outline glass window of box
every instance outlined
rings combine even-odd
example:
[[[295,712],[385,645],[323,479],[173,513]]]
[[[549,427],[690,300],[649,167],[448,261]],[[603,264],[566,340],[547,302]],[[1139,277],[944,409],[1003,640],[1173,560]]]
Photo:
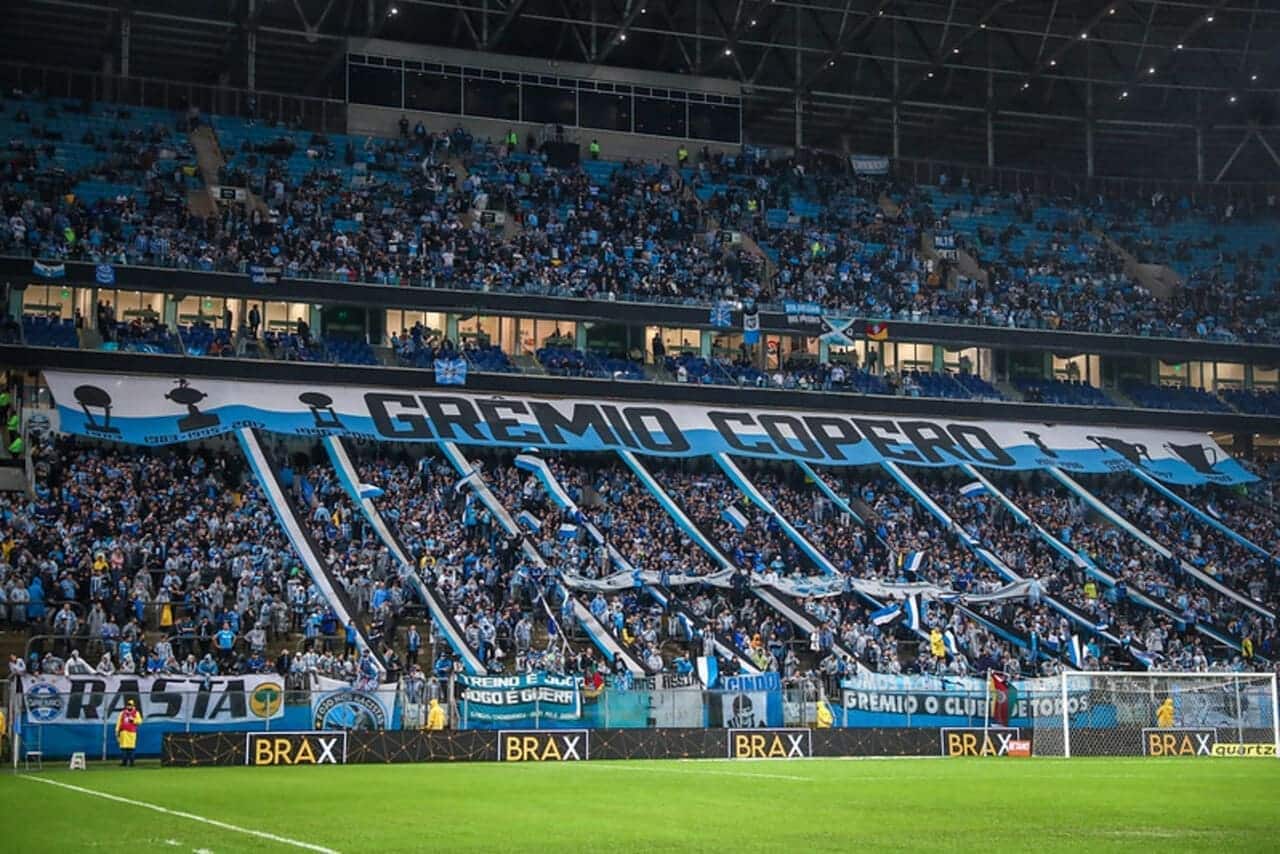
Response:
[[[1101,387],[1101,365],[1099,356],[1088,354],[1079,354],[1067,356],[1052,355],[1052,368],[1053,378],[1062,381],[1075,381],[1084,382],[1095,387]]]
[[[305,303],[292,303],[280,301],[264,303],[262,310],[264,328],[276,332],[295,332],[298,319],[310,322],[310,306]]]
[[[1240,363],[1216,362],[1215,381],[1214,386],[1206,386],[1214,390],[1225,388],[1242,388],[1244,384],[1245,366]]]
[[[900,342],[886,347],[886,355],[885,369],[900,372],[915,370],[922,372],[931,372],[933,368],[933,359],[934,345]]]
[[[660,336],[667,355],[675,355],[688,352],[696,355],[700,353],[701,341],[701,330],[694,328],[684,328],[649,326],[645,329],[647,360],[652,360],[652,342],[655,335]]]
[[[395,309],[388,309],[386,313],[386,333],[388,340],[391,335],[407,332],[419,324],[434,334],[442,335],[446,329],[446,315],[442,312],[429,312]]]
[[[22,311],[24,315],[35,315],[65,319],[72,319],[77,308],[84,314],[89,296],[89,289],[77,289],[62,285],[34,285],[29,285],[23,293]]]
[[[1255,366],[1252,370],[1252,383],[1254,388],[1260,391],[1275,391],[1280,385],[1280,369],[1274,368],[1268,368]]]
[[[214,326],[221,326],[223,319],[223,313],[226,307],[227,300],[222,297],[196,296],[187,296],[178,301],[177,322],[179,326],[189,326],[199,323],[204,323]],[[234,300],[230,302],[240,302]]]
[[[164,295],[159,293],[136,291],[101,289],[98,293],[99,300],[112,308],[117,322],[130,322],[135,319],[152,320],[160,317],[164,302]]]

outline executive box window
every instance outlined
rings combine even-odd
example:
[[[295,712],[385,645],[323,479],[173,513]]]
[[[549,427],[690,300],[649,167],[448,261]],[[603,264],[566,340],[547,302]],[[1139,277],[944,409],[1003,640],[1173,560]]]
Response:
[[[687,105],[682,101],[675,101],[638,97],[635,100],[635,132],[650,134],[683,137],[687,136],[685,109]]]
[[[689,103],[689,136],[693,138],[729,142],[739,142],[739,108],[719,106],[707,104]]]
[[[424,72],[417,73],[411,72],[405,75],[405,107],[409,109],[456,114],[462,112],[462,91],[461,78],[436,73]]]
[[[380,68],[357,65],[349,65],[348,73],[349,101],[358,103],[397,108],[401,107],[402,72],[397,69]]]
[[[579,95],[579,123],[584,127],[626,132],[631,131],[631,96],[581,91]]]
[[[512,120],[519,120],[519,90],[518,86],[498,81],[478,79],[465,79],[464,84],[464,113],[469,115]]]
[[[577,125],[575,90],[525,84],[523,88],[523,121],[544,124],[558,124],[572,126]]]

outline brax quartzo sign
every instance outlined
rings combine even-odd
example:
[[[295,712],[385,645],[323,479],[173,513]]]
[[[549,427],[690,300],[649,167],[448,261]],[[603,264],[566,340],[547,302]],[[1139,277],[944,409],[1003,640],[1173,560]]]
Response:
[[[62,431],[135,444],[158,445],[202,439],[245,427],[298,436],[342,435],[382,441],[452,441],[464,445],[576,451],[625,450],[666,457],[690,457],[721,453],[760,458],[801,460],[824,465],[867,465],[886,461],[919,466],[975,465],[1012,471],[1054,467],[1073,473],[1104,473],[1138,468],[1163,481],[1181,484],[1248,482],[1255,479],[1206,436],[1186,431],[1109,428],[953,419],[889,418],[793,409],[728,408],[689,404],[639,405],[587,399],[484,395],[430,390],[414,393],[387,389],[199,379],[193,380],[51,371],[45,373],[58,407]]]

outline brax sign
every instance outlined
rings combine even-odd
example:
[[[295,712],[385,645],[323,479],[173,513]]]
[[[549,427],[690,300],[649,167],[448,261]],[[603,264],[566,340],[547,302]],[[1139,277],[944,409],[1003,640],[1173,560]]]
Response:
[[[1250,482],[1255,479],[1203,434],[1166,430],[1073,427],[1069,425],[932,418],[885,418],[812,409],[752,409],[691,404],[627,403],[606,400],[445,392],[434,385],[412,390],[200,379],[168,379],[56,371],[44,373],[58,405],[62,431],[138,444],[157,445],[196,440],[247,427],[308,438],[335,435],[385,441],[451,441],[466,445],[593,452],[617,450],[672,457],[695,457],[717,453],[834,465],[865,465],[888,461],[909,465],[942,467],[966,463],[988,468],[1023,471],[1054,466],[1069,472],[1102,473],[1139,468],[1162,480],[1182,484]]]
[[[515,762],[582,761],[589,759],[589,731],[585,730],[503,730],[498,733],[498,761]]]
[[[968,756],[1007,756],[1014,745],[1022,740],[1020,728],[944,728],[940,729],[941,741],[941,755],[949,757]]]
[[[1213,756],[1213,746],[1217,740],[1216,730],[1209,728],[1145,728],[1142,732],[1142,744],[1143,756]]]
[[[246,733],[245,764],[256,766],[346,764],[347,732],[318,732]]]
[[[783,759],[804,758],[812,755],[811,731],[807,729],[731,729],[728,734],[728,759],[759,759],[772,758]]]

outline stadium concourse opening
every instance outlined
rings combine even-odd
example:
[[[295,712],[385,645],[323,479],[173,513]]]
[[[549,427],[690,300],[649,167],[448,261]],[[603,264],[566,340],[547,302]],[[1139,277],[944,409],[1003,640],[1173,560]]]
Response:
[[[944,847],[1269,849],[1280,769],[1280,727],[1276,676],[1280,653],[1280,165],[1273,121],[1280,84],[1280,13],[1273,4],[876,2],[302,0],[221,4],[12,0],[0,38],[0,283],[0,652],[9,659],[0,708],[0,798],[13,805],[15,846],[224,849],[590,849],[603,838],[635,850]]]

